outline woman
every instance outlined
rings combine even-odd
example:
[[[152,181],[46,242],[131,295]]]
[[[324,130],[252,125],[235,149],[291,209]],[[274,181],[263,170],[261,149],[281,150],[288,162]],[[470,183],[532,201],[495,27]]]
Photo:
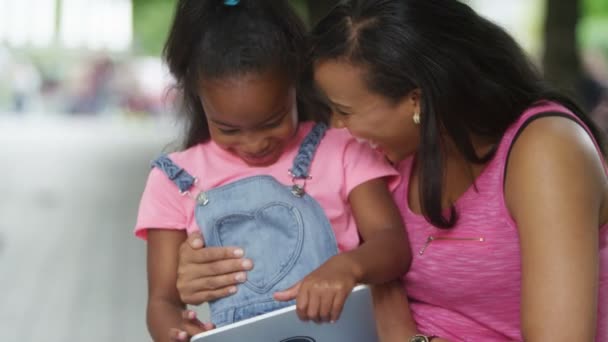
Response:
[[[415,326],[406,311],[402,313],[404,341],[438,341],[433,336],[452,341],[608,341],[608,182],[599,133],[573,102],[549,90],[513,38],[460,2],[451,0],[360,0],[338,6],[313,30],[313,54],[315,81],[334,114],[334,122],[381,150],[400,170],[404,181],[395,194],[407,226],[414,258],[409,271],[403,280]],[[186,302],[197,303],[225,295],[235,283],[234,274],[244,270],[240,259],[231,257],[231,249],[195,251],[184,245],[178,286]]]

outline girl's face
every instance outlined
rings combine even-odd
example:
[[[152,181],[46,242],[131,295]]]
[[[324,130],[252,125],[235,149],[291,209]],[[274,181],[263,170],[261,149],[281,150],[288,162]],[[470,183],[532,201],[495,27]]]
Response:
[[[345,62],[329,60],[315,65],[315,83],[325,95],[332,112],[332,122],[334,126],[347,128],[354,137],[367,142],[373,147],[381,151],[392,162],[399,162],[415,152],[419,143],[419,130],[412,117],[419,109],[419,91],[415,90],[396,103],[386,98],[371,92],[364,83],[363,75],[364,70]]]
[[[199,87],[199,96],[206,114],[211,138],[218,146],[242,159],[248,165],[258,167],[271,165],[279,159],[285,148],[294,136],[297,128],[297,112],[295,88],[290,80],[276,72],[265,72],[244,74],[237,76],[202,82]]]

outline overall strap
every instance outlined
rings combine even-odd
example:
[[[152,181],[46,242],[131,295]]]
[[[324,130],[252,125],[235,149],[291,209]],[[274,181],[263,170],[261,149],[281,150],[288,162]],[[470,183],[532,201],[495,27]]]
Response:
[[[317,123],[311,130],[301,143],[298,153],[294,159],[292,168],[290,172],[295,179],[306,179],[310,176],[308,173],[315,153],[328,128],[328,126],[324,123]]]
[[[196,180],[193,176],[173,162],[167,155],[162,155],[152,162],[152,167],[156,167],[163,171],[170,180],[174,182],[179,189],[180,193],[185,194],[192,187]]]

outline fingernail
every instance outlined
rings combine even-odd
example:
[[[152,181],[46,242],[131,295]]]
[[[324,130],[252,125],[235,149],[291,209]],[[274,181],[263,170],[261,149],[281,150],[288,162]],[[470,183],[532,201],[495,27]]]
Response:
[[[333,320],[332,321],[331,319],[330,324],[334,324],[337,322]]]
[[[242,261],[242,266],[246,269],[250,269],[252,267],[252,263],[251,260],[247,260],[249,259]]]
[[[235,280],[239,282],[244,282],[246,279],[246,274],[244,273],[239,273],[235,276]]]
[[[201,239],[195,239],[194,241],[193,239],[192,245],[195,247],[201,247],[203,243]]]
[[[237,292],[237,288],[233,286],[234,287],[230,287],[229,289],[229,293],[233,294]]]
[[[182,331],[178,334],[178,338],[181,340],[183,340],[187,338],[187,333]]]
[[[233,252],[236,257],[242,257],[244,255],[244,251],[241,249],[235,249],[237,250],[233,250],[235,251]]]
[[[195,319],[196,317],[196,313],[192,311],[188,312],[188,318],[191,319]]]

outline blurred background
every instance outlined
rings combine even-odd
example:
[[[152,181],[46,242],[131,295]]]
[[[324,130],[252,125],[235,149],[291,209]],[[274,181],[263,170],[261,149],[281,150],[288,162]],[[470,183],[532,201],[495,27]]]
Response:
[[[170,146],[175,146],[180,124],[174,117],[172,94],[167,90],[173,82],[159,57],[173,13],[174,0],[0,0],[0,341],[149,341],[145,325],[146,282],[145,277],[145,244],[132,236],[139,200],[152,159]],[[543,69],[547,78],[579,100],[602,128],[608,128],[608,0],[468,0],[471,6],[509,31]],[[293,4],[309,24],[314,24],[336,1],[292,0]]]

